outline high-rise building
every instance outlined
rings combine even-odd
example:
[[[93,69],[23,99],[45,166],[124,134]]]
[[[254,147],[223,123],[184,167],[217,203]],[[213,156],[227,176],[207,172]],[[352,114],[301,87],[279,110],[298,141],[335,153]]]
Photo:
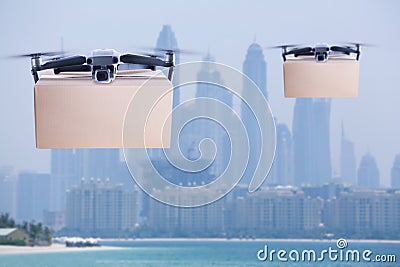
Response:
[[[76,157],[73,149],[51,149],[51,181],[50,188],[51,186],[50,199],[50,211],[61,211],[65,210],[65,193],[67,188],[78,181],[79,181],[78,174]]]
[[[250,181],[256,169],[261,152],[261,131],[254,115],[249,107],[243,102],[241,104],[241,114],[242,120],[247,131],[249,144],[250,144],[250,155],[248,164],[242,182],[247,183]],[[249,46],[243,65],[243,73],[249,77],[257,86],[267,101],[268,97],[266,85],[267,65],[264,56],[262,48],[258,43],[254,43]],[[242,94],[245,99],[258,97],[248,90],[244,86]],[[243,85],[247,85],[245,81]]]
[[[164,204],[151,198],[149,202],[149,226],[154,233],[163,236],[178,236],[201,237],[206,237],[221,236],[224,231],[224,202],[221,200],[199,207],[191,208],[176,207]],[[177,192],[174,190],[167,189],[161,193],[171,200],[189,192]],[[206,188],[204,194],[211,194],[209,193]]]
[[[341,156],[340,160],[341,172],[341,181],[346,184],[351,185],[355,185],[356,183],[356,176],[357,178],[356,169],[356,162],[354,150],[354,143],[346,139],[344,131],[343,122],[342,124],[341,147]]]
[[[16,216],[15,211],[16,213],[16,191],[17,181],[16,177],[13,173],[13,168],[10,166],[6,166],[4,167],[0,167],[0,214],[4,213],[8,213],[11,217],[15,218]]]
[[[19,174],[18,178],[17,193],[17,217],[16,217],[18,221],[29,221],[33,220],[38,221],[43,221],[44,212],[50,208],[50,195],[51,187],[50,189],[51,179],[50,174],[32,173],[24,172]]]
[[[324,225],[333,232],[338,231],[341,233],[351,234],[356,233],[361,234],[365,237],[374,238],[381,238],[383,233],[391,236],[400,230],[400,196],[399,192],[391,192],[365,190],[361,191],[342,192],[338,198],[331,199],[325,203],[324,212]]]
[[[180,171],[170,164],[162,164],[163,158],[160,162],[153,159],[153,164],[157,165],[164,177],[175,183],[186,185],[195,183],[198,185],[202,183],[208,183],[223,173],[229,162],[231,149],[228,135],[225,130],[220,124],[213,120],[217,114],[221,114],[221,104],[213,101],[218,100],[224,103],[230,107],[232,106],[232,94],[226,89],[216,85],[207,83],[196,83],[195,100],[184,104],[186,112],[200,116],[185,124],[181,130],[178,126],[173,127],[176,131],[180,131],[179,138],[179,148],[183,156],[190,160],[208,161],[212,162],[208,168],[198,172],[188,172]],[[222,84],[220,73],[211,62],[215,60],[208,54],[203,60],[202,66],[197,74],[199,80],[206,80],[218,84]],[[215,146],[203,146],[201,156],[199,146],[202,140],[208,138],[214,142]],[[199,105],[197,101],[206,98],[211,99],[205,105]],[[224,123],[230,118],[221,118]],[[176,161],[180,158],[170,158],[171,161]]]
[[[79,179],[83,177],[88,179],[93,178],[98,179],[96,178],[104,179],[109,178],[112,183],[119,183],[121,182],[125,184],[123,181],[120,181],[121,177],[119,175],[121,172],[120,149],[110,148],[97,148],[95,149],[77,149],[76,153],[77,161],[77,165],[78,175]]]
[[[330,136],[329,131],[330,127],[330,99],[325,99],[297,98],[294,109],[293,126],[294,158],[294,180],[297,185],[303,184],[320,185],[329,182],[332,177],[330,151]]]
[[[248,48],[245,60],[243,64],[243,73],[247,75],[258,87],[261,91],[266,99],[268,100],[268,96],[266,84],[267,80],[266,76],[267,74],[267,64],[265,60],[262,47],[256,43],[252,43]],[[243,93],[246,94],[246,92]]]
[[[67,191],[66,222],[66,227],[84,233],[94,233],[101,235],[114,236],[124,230],[132,230],[137,222],[137,192],[123,190],[122,185],[113,185],[107,180],[103,182],[99,180],[91,179],[87,181],[83,178],[81,184],[73,187]]]
[[[175,65],[180,64],[180,57],[177,40],[171,26],[169,25],[163,25],[163,26],[158,36],[156,43],[156,49],[170,49],[175,51]],[[163,154],[163,150],[158,148],[152,148],[147,151],[149,156],[152,160],[156,160],[156,161],[161,159],[165,160]],[[181,89],[178,87],[174,88],[173,95],[173,108],[177,107],[182,100],[180,92]],[[179,71],[175,70],[173,74],[173,78],[172,82],[175,87],[179,84]],[[174,132],[177,127],[173,125],[175,124],[173,119],[172,136],[176,136],[174,135],[178,133]],[[160,51],[154,51],[158,54]],[[160,70],[164,68],[159,67]]]
[[[400,189],[400,154],[397,154],[395,157],[393,164],[393,166],[391,169],[391,185],[393,188]]]
[[[180,63],[180,55],[179,53],[177,40],[171,26],[169,25],[163,25],[162,29],[159,34],[156,44],[156,48],[165,49],[177,50],[175,53],[175,63],[176,65]],[[180,102],[180,90],[179,88],[174,90],[173,99],[173,107],[176,107]],[[177,85],[179,81],[179,73],[175,72],[174,74],[173,81],[173,85]]]
[[[376,163],[375,158],[369,153],[368,153],[362,157],[358,170],[358,178],[357,183],[358,187],[362,188],[371,189],[375,189],[379,188],[380,183],[379,170]]]
[[[292,187],[283,187],[272,187],[264,188],[246,197],[241,196],[231,201],[226,210],[226,227],[229,232],[243,233],[247,235],[264,236],[275,232],[288,234],[292,234],[299,231],[317,229],[321,222],[321,213],[323,206],[323,200],[320,198],[312,198],[305,196],[303,192]]]
[[[269,176],[267,181],[272,184],[281,185],[294,185],[293,174],[293,150],[292,137],[287,125],[279,122],[276,126],[276,148],[274,160]]]
[[[198,151],[198,146],[201,140],[205,138],[209,138],[214,141],[216,148],[215,160],[210,167],[210,172],[217,176],[221,175],[225,169],[229,161],[231,151],[230,146],[229,137],[224,128],[213,120],[216,114],[222,114],[221,104],[209,101],[205,106],[200,107],[199,114],[211,114],[211,119],[208,118],[200,118],[194,121],[190,137],[191,143],[188,142],[189,147],[186,147],[188,154],[187,156],[196,158],[200,155]],[[198,83],[196,90],[196,98],[208,98],[218,100],[226,104],[227,106],[232,107],[232,94],[229,90],[213,84],[205,83]],[[215,69],[214,65],[209,63],[215,61],[213,57],[208,53],[203,59],[204,62],[197,76],[199,81],[209,81],[219,85],[223,84],[219,71]],[[224,124],[230,118],[226,118],[222,120]],[[191,152],[194,155],[190,155]]]

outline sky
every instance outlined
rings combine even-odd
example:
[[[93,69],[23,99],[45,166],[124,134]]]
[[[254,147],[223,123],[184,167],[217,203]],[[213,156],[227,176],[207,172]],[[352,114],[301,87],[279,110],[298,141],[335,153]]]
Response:
[[[0,87],[0,166],[12,165],[18,170],[31,170],[48,173],[50,162],[50,151],[35,149],[33,90],[29,59],[8,59],[8,55],[31,52],[60,50],[62,37],[65,49],[71,53],[86,54],[97,48],[113,48],[122,52],[140,52],[143,46],[154,46],[163,24],[170,24],[175,34],[180,48],[200,51],[206,54],[208,49],[217,61],[241,70],[247,49],[254,40],[265,48],[264,53],[268,65],[267,84],[270,105],[277,120],[292,126],[294,100],[283,97],[282,61],[279,50],[270,49],[266,47],[287,43],[304,44],[353,42],[361,42],[375,45],[361,50],[359,97],[354,99],[333,99],[331,114],[331,141],[332,161],[334,173],[340,173],[339,165],[341,124],[343,120],[347,137],[355,143],[357,163],[367,151],[375,156],[380,172],[382,185],[389,185],[390,171],[395,155],[400,153],[400,116],[399,55],[396,50],[400,45],[400,1],[317,1],[183,1],[178,0],[162,1],[59,1],[15,1],[1,0],[0,5],[0,72],[2,76]],[[200,60],[201,56],[184,56],[181,61]]]

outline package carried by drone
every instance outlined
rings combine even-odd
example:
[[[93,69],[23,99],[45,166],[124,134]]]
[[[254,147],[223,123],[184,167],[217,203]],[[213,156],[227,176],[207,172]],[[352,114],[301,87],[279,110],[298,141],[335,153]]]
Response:
[[[359,70],[359,63],[358,59],[359,51],[348,47],[321,47],[322,52],[318,53],[318,47],[314,48],[299,48],[288,50],[284,56],[284,62],[283,66],[284,76],[284,93],[285,97],[294,98],[353,98],[358,96]],[[344,49],[352,49],[351,52],[354,53],[358,52],[357,56],[351,55]],[[342,53],[333,53],[328,49],[335,49],[341,51],[345,51]],[[289,55],[286,59],[285,55]]]
[[[79,73],[56,75],[49,73],[41,76],[34,88],[35,108],[36,148],[42,148],[140,148],[144,147],[153,148],[168,148],[170,144],[172,100],[172,84],[162,72],[147,70],[122,71],[111,83],[96,83],[85,73]],[[138,115],[128,117],[135,120],[128,123],[123,122],[128,109]]]

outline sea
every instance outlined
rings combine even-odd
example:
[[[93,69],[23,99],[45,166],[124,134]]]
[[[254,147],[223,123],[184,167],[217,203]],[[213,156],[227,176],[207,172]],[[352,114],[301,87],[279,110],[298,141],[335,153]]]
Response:
[[[93,251],[82,249],[82,251],[72,252],[30,254],[10,255],[0,255],[0,267],[51,267],[55,266],[64,267],[87,267],[91,266],[100,267],[110,266],[117,267],[137,266],[148,267],[186,267],[190,266],[199,267],[210,266],[214,267],[269,266],[330,266],[334,267],[345,266],[400,266],[400,242],[386,242],[376,241],[372,242],[354,241],[345,241],[340,244],[334,241],[314,241],[238,240],[143,240],[117,241],[100,241],[103,246],[115,246],[125,248],[120,250],[113,250]],[[357,261],[357,252],[361,259]],[[315,257],[311,251],[315,252]]]

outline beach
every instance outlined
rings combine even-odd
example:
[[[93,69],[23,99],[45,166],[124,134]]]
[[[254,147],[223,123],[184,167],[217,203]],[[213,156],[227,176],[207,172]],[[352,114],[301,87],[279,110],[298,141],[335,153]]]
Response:
[[[5,245],[0,246],[0,255],[26,254],[47,253],[73,252],[93,251],[114,250],[124,249],[124,248],[108,246],[86,247],[66,247],[65,244],[53,244],[50,246],[36,246],[32,247],[28,246],[9,246]]]

